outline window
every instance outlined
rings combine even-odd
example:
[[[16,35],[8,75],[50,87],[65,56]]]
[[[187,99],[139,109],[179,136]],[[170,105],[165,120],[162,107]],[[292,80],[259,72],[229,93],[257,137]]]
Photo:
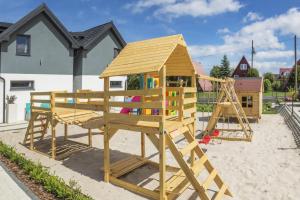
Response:
[[[242,99],[242,107],[248,108],[252,108],[253,106],[253,97],[251,96],[243,96]]]
[[[10,89],[11,91],[24,90],[34,90],[34,81],[11,81],[10,84]]]
[[[16,55],[23,56],[29,56],[30,54],[30,36],[28,35],[18,35],[16,38]]]
[[[122,88],[122,81],[110,81],[110,88]]]
[[[114,48],[114,58],[116,58],[119,53],[120,53],[121,49],[117,48]]]
[[[240,64],[240,69],[243,70],[247,70],[247,64]]]

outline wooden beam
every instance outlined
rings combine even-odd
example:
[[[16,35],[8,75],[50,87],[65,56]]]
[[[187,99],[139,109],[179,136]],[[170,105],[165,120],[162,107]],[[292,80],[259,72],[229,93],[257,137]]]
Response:
[[[105,77],[104,80],[104,180],[105,182],[109,182],[110,180],[110,157],[109,136],[110,135],[109,130],[108,124],[107,113],[109,113],[109,96],[107,95],[109,91],[109,77]]]
[[[162,119],[159,126],[159,169],[160,173],[159,178],[160,185],[159,183],[160,196],[160,200],[165,200],[167,199],[166,192],[166,181],[165,183],[166,177],[166,145],[165,126],[164,128],[165,122],[165,111],[166,111],[165,107],[165,103],[163,103],[162,106],[163,107],[159,110],[161,117],[162,115]],[[166,66],[163,66],[160,71],[159,74],[159,87],[162,88],[161,98],[162,102],[166,101]]]

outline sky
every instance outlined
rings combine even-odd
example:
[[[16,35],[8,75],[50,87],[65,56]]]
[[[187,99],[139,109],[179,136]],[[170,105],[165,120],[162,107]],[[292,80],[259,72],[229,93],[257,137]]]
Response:
[[[124,38],[128,42],[176,34],[183,34],[189,48],[190,53],[193,59],[202,63],[208,74],[212,66],[219,65],[224,53],[228,56],[232,68],[236,66],[244,54],[250,63],[251,59],[251,41],[253,40],[256,53],[254,57],[254,67],[258,69],[261,74],[268,72],[278,73],[280,67],[292,67],[294,62],[294,35],[298,36],[297,43],[297,50],[300,51],[300,0],[194,0],[43,0],[0,0],[0,22],[15,22],[40,4],[44,2],[70,31],[80,31],[109,21],[113,21]],[[300,53],[296,56],[300,57]]]

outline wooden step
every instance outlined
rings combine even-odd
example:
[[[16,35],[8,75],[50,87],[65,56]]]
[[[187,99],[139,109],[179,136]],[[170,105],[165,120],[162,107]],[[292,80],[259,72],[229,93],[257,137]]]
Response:
[[[212,200],[219,200],[224,196],[226,189],[227,191],[227,187],[224,183],[221,188],[212,198]]]
[[[193,142],[189,144],[184,148],[180,150],[181,155],[184,156],[189,153],[192,151],[190,150],[193,150],[197,145],[198,147],[198,143],[195,139]]]
[[[185,126],[183,127],[182,127],[174,131],[169,134],[171,137],[173,139],[182,135],[184,135],[182,134],[186,132],[190,130]]]
[[[213,181],[217,174],[217,172],[214,168],[213,170],[204,182],[203,187],[207,190]]]

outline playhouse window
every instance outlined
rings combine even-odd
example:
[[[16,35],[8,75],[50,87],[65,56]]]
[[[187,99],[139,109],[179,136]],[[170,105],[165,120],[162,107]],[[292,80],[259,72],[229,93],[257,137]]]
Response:
[[[247,70],[247,64],[240,64],[240,69],[243,70]]]
[[[122,81],[110,81],[110,88],[122,88]]]
[[[251,96],[243,96],[242,99],[242,107],[251,108],[253,107],[253,97]]]
[[[30,36],[28,35],[18,35],[16,38],[16,55],[21,56],[29,56],[30,54]]]
[[[34,90],[34,81],[11,81],[10,84],[10,89],[11,91],[24,90]]]

